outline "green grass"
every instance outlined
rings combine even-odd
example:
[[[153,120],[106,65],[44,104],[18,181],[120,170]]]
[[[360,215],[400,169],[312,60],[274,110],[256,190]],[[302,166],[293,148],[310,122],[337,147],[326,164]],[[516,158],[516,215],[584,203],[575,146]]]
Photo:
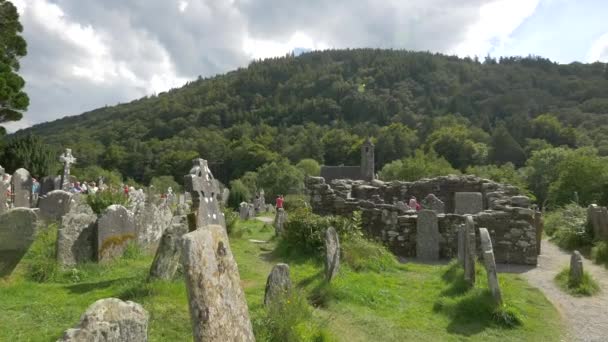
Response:
[[[600,289],[597,283],[591,276],[588,272],[584,272],[583,275],[582,281],[578,284],[571,281],[569,277],[569,273],[570,269],[567,267],[559,273],[555,278],[556,282],[562,290],[574,296],[591,296],[599,292]]]
[[[254,328],[258,341],[285,341],[297,336],[306,341],[533,341],[558,341],[562,335],[561,321],[557,312],[539,291],[515,274],[499,274],[506,306],[497,310],[492,306],[482,266],[478,268],[476,289],[467,290],[461,269],[454,264],[440,266],[411,263],[399,264],[389,258],[382,248],[364,241],[343,241],[344,261],[339,274],[330,285],[325,283],[321,254],[314,257],[296,254],[285,246],[277,246],[273,228],[256,220],[238,222],[243,236],[231,238],[231,249],[236,257]],[[108,265],[86,264],[72,270],[55,270],[52,276],[38,282],[29,277],[31,265],[41,259],[28,255],[10,279],[0,280],[0,341],[55,341],[64,330],[75,325],[86,308],[97,299],[115,297],[140,303],[150,312],[150,341],[188,341],[192,339],[184,280],[145,282],[152,256],[131,252],[129,258],[124,258]],[[295,309],[279,308],[273,311],[264,309],[263,300],[266,278],[273,265],[279,262],[288,262],[297,295]],[[509,318],[517,318],[521,324],[509,324]],[[253,243],[249,239],[269,241],[265,243]],[[44,254],[38,246],[36,255]]]

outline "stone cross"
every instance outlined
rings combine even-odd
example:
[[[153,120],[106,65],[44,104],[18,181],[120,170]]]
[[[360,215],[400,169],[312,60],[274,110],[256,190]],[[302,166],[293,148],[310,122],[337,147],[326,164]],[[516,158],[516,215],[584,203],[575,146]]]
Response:
[[[64,165],[63,173],[61,179],[61,190],[69,191],[68,186],[69,181],[70,169],[71,164],[72,164],[76,163],[76,159],[72,154],[71,149],[67,148],[66,148],[64,153],[60,156],[60,160]]]
[[[214,179],[206,160],[199,158],[193,160],[193,166],[188,174],[184,178],[186,191],[190,193],[192,198],[192,212],[196,217],[195,221],[196,227],[190,227],[191,231],[208,225],[215,224],[225,227],[225,222],[224,217],[217,199],[217,195],[219,191],[218,183]]]

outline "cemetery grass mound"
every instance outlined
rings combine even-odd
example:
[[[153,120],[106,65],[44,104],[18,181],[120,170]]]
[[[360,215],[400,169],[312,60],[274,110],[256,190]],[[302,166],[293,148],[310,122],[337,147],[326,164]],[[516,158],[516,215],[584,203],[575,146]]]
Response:
[[[245,292],[256,337],[260,341],[453,341],[465,339],[481,341],[559,341],[563,331],[558,313],[539,291],[515,274],[499,274],[506,306],[497,311],[492,308],[482,267],[478,267],[476,289],[467,291],[461,269],[454,263],[440,266],[414,263],[402,264],[387,259],[381,249],[367,241],[343,242],[344,259],[338,274],[328,286],[324,280],[324,272],[321,252],[315,257],[278,248],[272,227],[256,220],[238,222],[242,237],[231,237],[231,247],[238,262],[242,285]],[[68,328],[76,324],[87,307],[99,298],[116,297],[141,303],[150,314],[149,341],[190,341],[192,337],[185,288],[181,275],[174,281],[146,282],[152,257],[134,250],[121,259],[103,265],[87,264],[64,272],[47,265],[42,270],[51,269],[52,274],[39,278],[32,278],[32,270],[54,247],[48,238],[39,239],[9,279],[0,280],[0,341],[54,341]],[[273,266],[280,262],[289,263],[295,291],[282,306],[267,310],[263,304],[266,279]],[[361,258],[368,254],[368,262]]]
[[[565,268],[555,277],[555,281],[562,290],[574,296],[592,296],[596,294],[601,290],[598,284],[592,277],[589,272],[585,271],[583,274],[581,282],[577,284],[570,281],[569,276],[570,268]]]

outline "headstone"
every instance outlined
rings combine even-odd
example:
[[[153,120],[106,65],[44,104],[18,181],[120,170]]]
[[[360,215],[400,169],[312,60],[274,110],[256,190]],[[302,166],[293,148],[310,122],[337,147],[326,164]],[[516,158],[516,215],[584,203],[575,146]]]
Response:
[[[41,183],[40,192],[40,196],[43,196],[52,191],[56,189],[55,186],[55,177],[53,176],[47,176],[42,178]]]
[[[58,342],[83,342],[87,341],[96,342],[145,342],[149,340],[147,335],[149,315],[147,311],[139,304],[129,301],[126,302],[116,298],[107,298],[98,300],[90,306],[83,315],[78,325],[74,328],[67,330]]]
[[[4,170],[0,165],[0,214],[1,214],[5,213],[8,209],[8,197],[7,195],[10,188],[10,183],[4,181]]]
[[[97,222],[97,257],[99,262],[107,261],[122,256],[129,242],[135,242],[137,237],[137,233],[135,225],[134,214],[121,205],[111,205],[102,213]]]
[[[422,202],[422,208],[432,210],[439,214],[445,213],[445,205],[443,201],[442,201],[433,194],[428,194]]]
[[[534,214],[534,225],[536,232],[536,241],[537,249],[536,247],[537,255],[541,255],[541,252],[542,239],[544,228],[544,223],[542,215],[542,212],[541,212],[537,210]]]
[[[61,190],[53,190],[40,198],[38,206],[40,210],[39,212],[39,216],[42,220],[49,221],[60,221],[65,214],[69,212],[71,203],[72,195],[71,193]]]
[[[26,169],[20,168],[14,172],[11,179],[13,191],[13,207],[17,208],[18,207],[30,208],[31,206],[32,190],[33,180],[30,174]]]
[[[459,215],[472,214],[476,214],[483,211],[483,198],[481,192],[456,192],[454,201],[455,205],[455,209],[454,213]]]
[[[246,202],[241,202],[239,206],[239,216],[241,220],[248,220],[249,218],[249,204]]]
[[[274,223],[273,224],[275,228],[275,234],[278,236],[282,235],[285,229],[285,224],[287,220],[287,212],[283,209],[285,208],[280,208],[276,211]]]
[[[583,265],[583,258],[579,251],[575,250],[571,255],[570,264],[569,277],[570,283],[575,284],[581,284],[584,272]]]
[[[593,232],[594,237],[598,239],[608,239],[608,209],[605,207],[599,206],[595,204],[591,204],[587,210],[587,222],[591,225]]]
[[[157,279],[170,280],[174,277],[179,265],[181,250],[181,239],[183,235],[189,232],[187,220],[186,216],[174,216],[170,227],[164,231],[154,258],[150,271],[150,279]]]
[[[466,246],[466,241],[465,243],[466,235],[466,231],[465,226],[466,225],[463,224],[459,225],[457,230],[458,238],[458,260],[461,266],[464,267],[465,260]]]
[[[475,224],[471,215],[467,215],[465,219],[465,248],[464,277],[469,286],[473,287],[475,283],[475,269],[476,247]]]
[[[90,262],[94,260],[96,256],[95,245],[95,236],[97,216],[90,207],[82,205],[83,206],[74,206],[61,220],[61,224],[58,231],[57,244],[57,260],[60,265],[65,266],[73,266],[80,263]]]
[[[163,233],[171,224],[173,214],[169,205],[167,204],[162,204],[158,206],[151,202],[144,202],[136,207],[136,211],[134,212],[138,245],[144,249],[149,250],[154,250],[158,245]]]
[[[251,218],[255,218],[257,215],[254,204],[248,204],[248,217]]]
[[[192,195],[192,207],[195,211],[196,215],[196,227],[202,227],[213,224],[220,225],[225,227],[225,220],[216,197],[219,191],[218,184],[214,179],[206,160],[198,158],[193,160],[193,166],[188,175],[184,176],[185,184],[185,189]]]
[[[0,216],[0,278],[11,274],[13,270],[27,251],[34,240],[37,232],[37,215],[33,209],[25,208],[14,208],[5,213]]]
[[[419,260],[428,261],[434,261],[439,259],[439,244],[440,236],[438,228],[438,221],[436,212],[431,210],[424,209],[418,212],[417,222],[416,245],[416,256]]]
[[[66,148],[64,153],[60,157],[60,161],[63,165],[63,172],[61,178],[61,190],[69,191],[69,187],[70,169],[72,163],[73,165],[76,161],[76,158],[74,158],[70,150],[72,149]]]
[[[278,300],[282,300],[284,297],[288,296],[292,285],[290,277],[290,270],[288,264],[280,263],[275,265],[272,270],[267,279],[265,291],[264,303],[267,307]]]
[[[326,279],[329,283],[335,276],[339,272],[340,263],[340,246],[339,237],[336,231],[333,227],[329,227],[326,231],[325,238],[325,251],[326,253],[325,266]]]
[[[492,244],[490,236],[488,230],[485,228],[479,228],[479,231],[481,244],[484,262],[488,279],[488,285],[496,306],[501,306],[503,302],[502,301],[502,297],[501,290],[499,285],[496,266]]]
[[[228,188],[224,188],[224,189],[222,193],[222,203],[225,205],[227,205],[229,199],[230,191]]]
[[[189,302],[189,306],[193,330],[194,341],[198,342],[207,341],[255,341],[245,297],[240,284],[240,279],[237,265],[233,257],[225,227],[213,224],[200,227],[196,230],[184,235],[182,239],[182,259]]]

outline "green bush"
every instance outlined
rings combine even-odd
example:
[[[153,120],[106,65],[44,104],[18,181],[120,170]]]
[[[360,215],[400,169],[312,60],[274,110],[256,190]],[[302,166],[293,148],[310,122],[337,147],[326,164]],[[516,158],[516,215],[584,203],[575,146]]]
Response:
[[[364,271],[382,272],[386,271],[395,270],[399,264],[394,255],[384,246],[378,243],[368,240],[360,235],[353,235],[341,241],[342,259],[344,263],[357,272]]]
[[[157,176],[152,178],[150,182],[150,186],[154,188],[155,193],[167,193],[168,188],[171,187],[174,193],[179,193],[183,190],[180,184],[176,182],[173,176],[169,176],[165,175],[166,176]]]
[[[603,264],[608,266],[608,243],[603,241],[601,241],[596,244],[592,249],[591,254],[592,258],[595,262],[599,264]]]
[[[590,246],[592,242],[592,237],[588,230],[586,220],[586,209],[574,203],[572,203],[548,213],[545,216],[544,230],[558,246],[570,250]]]
[[[239,214],[234,211],[230,208],[225,208],[223,211],[225,219],[226,227],[228,235],[231,235],[237,232],[239,216]]]
[[[96,214],[101,214],[105,209],[111,205],[116,204],[126,206],[128,203],[128,197],[123,192],[119,191],[101,191],[94,194],[87,195],[87,202],[91,207]]]
[[[230,190],[228,202],[228,206],[234,209],[238,210],[241,202],[247,202],[251,197],[251,193],[245,185],[241,180],[234,180],[230,182]]]
[[[556,282],[562,290],[574,296],[591,296],[599,292],[599,286],[595,280],[591,276],[588,272],[584,272],[583,275],[582,282],[578,283],[572,281],[569,276],[570,269],[568,267],[561,271],[555,278]]]
[[[55,280],[60,273],[56,258],[57,225],[52,224],[44,229],[40,229],[35,240],[24,257],[23,260],[26,267],[26,277],[31,280],[37,282],[47,282]]]
[[[289,211],[308,207],[308,200],[309,200],[308,196],[304,195],[299,195],[292,194],[284,196],[284,206],[285,210]]]

